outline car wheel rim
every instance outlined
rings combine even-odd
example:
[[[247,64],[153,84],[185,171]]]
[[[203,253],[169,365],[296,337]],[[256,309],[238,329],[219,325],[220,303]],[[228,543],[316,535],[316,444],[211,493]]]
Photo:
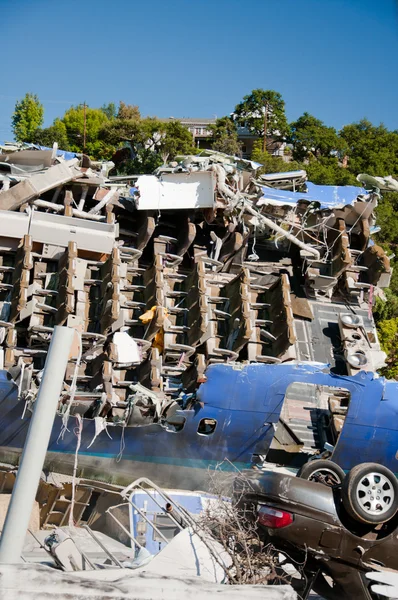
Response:
[[[394,503],[395,497],[394,489],[389,479],[381,473],[371,472],[361,479],[357,487],[356,496],[360,506],[368,515],[382,515],[388,511]]]
[[[318,482],[330,486],[339,485],[342,483],[340,478],[338,474],[334,471],[325,467],[315,471],[310,475],[309,480]]]

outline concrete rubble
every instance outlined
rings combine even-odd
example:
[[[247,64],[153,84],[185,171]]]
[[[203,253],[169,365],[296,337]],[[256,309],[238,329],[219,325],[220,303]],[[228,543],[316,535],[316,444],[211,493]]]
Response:
[[[181,516],[180,525],[166,544],[151,545],[152,536],[159,531],[159,515],[166,516],[160,504],[158,514],[147,511],[148,529],[143,539],[140,535],[142,529],[133,526],[125,510],[122,514],[119,509],[127,506],[119,503],[123,498],[135,506],[134,490],[143,493],[142,480],[135,481],[125,490],[114,486],[81,480],[76,481],[76,501],[71,504],[68,500],[70,484],[66,477],[52,476],[49,481],[41,480],[37,496],[40,513],[40,531],[29,527],[22,552],[23,564],[0,564],[0,598],[11,600],[15,598],[30,599],[40,594],[40,598],[78,599],[93,598],[177,598],[181,594],[200,598],[209,593],[220,594],[228,598],[234,598],[242,585],[229,585],[228,572],[234,572],[232,557],[220,543],[201,527],[195,516],[186,511],[168,493],[149,481],[145,492],[148,500],[160,493],[162,500],[169,500]],[[287,584],[279,585],[245,585],[245,595],[250,598],[260,596],[272,600],[295,600],[297,596],[292,587]],[[13,485],[15,472],[3,466],[1,472],[3,489],[7,490]],[[117,528],[111,528],[104,518],[111,509],[116,516]],[[85,492],[96,493],[96,503],[92,504]],[[64,525],[70,515],[73,510],[73,525]],[[191,493],[194,507],[200,495]],[[129,489],[133,494],[131,498],[126,494]]]
[[[60,600],[108,600],[131,599],[150,600],[155,597],[160,600],[175,600],[187,598],[199,598],[216,596],[230,600],[241,598],[243,594],[247,599],[288,600],[296,600],[297,596],[290,586],[283,585],[275,587],[271,587],[255,585],[251,586],[225,586],[204,581],[199,578],[175,578],[171,575],[164,575],[124,573],[115,581],[108,583],[100,572],[96,572],[97,577],[88,579],[75,574],[63,573],[42,565],[21,564],[23,565],[0,565],[0,598],[10,600],[31,600],[40,596],[41,600],[53,599]]]
[[[131,425],[137,417],[133,400],[137,395],[130,385],[138,383],[146,405],[160,404],[152,419],[157,420],[170,399],[196,388],[209,364],[234,361],[277,363],[292,360],[312,360],[304,351],[300,331],[316,324],[315,307],[342,301],[366,315],[373,297],[389,284],[391,269],[385,252],[371,241],[379,192],[360,188],[305,185],[306,172],[256,176],[259,164],[208,151],[159,168],[155,174],[112,179],[108,175],[113,163],[93,163],[85,156],[67,158],[56,150],[27,149],[6,152],[0,156],[0,366],[8,370],[20,384],[20,396],[33,403],[54,325],[73,326],[81,336],[82,350],[71,357],[59,410]],[[338,314],[344,359],[349,375],[361,369],[374,370],[385,364],[372,319],[359,318],[356,329]]]

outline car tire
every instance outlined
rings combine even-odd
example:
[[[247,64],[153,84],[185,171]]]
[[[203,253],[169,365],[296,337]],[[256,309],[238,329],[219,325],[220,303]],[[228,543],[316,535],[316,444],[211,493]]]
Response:
[[[351,469],[344,481],[342,487],[342,499],[343,505],[347,513],[358,522],[369,524],[380,524],[389,521],[396,513],[398,509],[398,481],[394,474],[388,468],[376,463],[363,463]]]
[[[342,484],[346,474],[342,468],[331,460],[321,459],[315,459],[304,464],[297,473],[297,476],[304,479],[317,482],[332,487]]]

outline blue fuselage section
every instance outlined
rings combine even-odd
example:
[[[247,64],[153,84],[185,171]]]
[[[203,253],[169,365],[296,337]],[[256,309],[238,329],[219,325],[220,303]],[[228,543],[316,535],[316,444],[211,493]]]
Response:
[[[287,363],[279,365],[253,364],[243,366],[220,364],[210,366],[206,372],[207,380],[198,390],[198,401],[194,409],[177,411],[186,421],[179,432],[158,423],[139,427],[108,426],[108,432],[102,431],[92,443],[95,433],[95,422],[84,418],[79,458],[80,476],[101,478],[114,483],[127,484],[136,477],[147,476],[160,484],[188,489],[206,488],[207,469],[222,464],[221,469],[232,471],[249,467],[254,454],[265,454],[269,448],[280,416],[287,388],[292,383],[301,382],[347,389],[350,393],[350,403],[345,422],[332,458],[347,470],[359,462],[378,462],[397,472],[398,430],[398,384],[362,371],[354,377],[336,376],[320,365]],[[24,403],[18,400],[17,386],[8,377],[6,371],[0,371],[0,461],[16,463],[24,444],[30,420],[30,411],[24,412]],[[61,437],[62,419],[56,415],[47,455],[47,468],[70,473],[77,442],[74,417],[69,417],[68,428]],[[201,433],[200,423],[204,419],[216,420],[216,427],[211,434]]]

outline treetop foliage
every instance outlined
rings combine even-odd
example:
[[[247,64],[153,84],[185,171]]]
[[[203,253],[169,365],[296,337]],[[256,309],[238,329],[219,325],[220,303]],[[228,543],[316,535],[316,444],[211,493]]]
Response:
[[[293,157],[295,160],[302,161],[311,157],[317,158],[324,157],[330,157],[332,153],[344,155],[346,150],[346,145],[345,140],[338,136],[337,131],[332,127],[326,126],[323,122],[306,112],[302,116],[290,125],[290,132],[288,139],[291,143],[293,147]]]
[[[121,100],[119,103],[119,108],[116,116],[118,119],[131,120],[136,119],[134,120],[139,120],[141,116],[138,106],[126,104]]]
[[[15,110],[12,116],[12,128],[16,140],[20,142],[31,142],[37,129],[43,124],[44,116],[44,109],[36,94],[27,93],[22,100],[16,102]]]
[[[238,136],[235,123],[231,117],[226,116],[216,120],[215,124],[209,126],[209,129],[212,133],[213,139],[212,148],[217,151],[225,153],[234,156],[239,156],[241,152],[242,143],[238,141]]]
[[[345,142],[347,146],[347,154],[349,158],[349,169],[357,174],[365,172],[371,175],[383,176],[387,175],[398,174],[398,131],[390,131],[382,124],[375,126],[366,119],[362,119],[360,122],[347,125],[340,130],[340,136]]]
[[[266,112],[267,134],[268,136],[282,137],[287,135],[289,129],[285,111],[285,103],[280,93],[272,90],[255,89],[248,95],[246,95],[240,103],[236,105],[233,118],[238,125],[246,128],[255,135],[262,136],[264,132],[264,118]]]

